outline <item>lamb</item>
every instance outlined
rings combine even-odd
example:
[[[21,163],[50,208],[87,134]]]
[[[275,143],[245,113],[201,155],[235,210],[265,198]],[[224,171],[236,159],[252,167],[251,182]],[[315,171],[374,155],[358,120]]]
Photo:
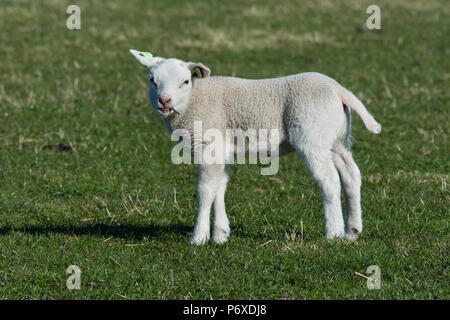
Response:
[[[362,224],[360,198],[361,175],[351,153],[349,137],[351,124],[350,110],[354,110],[360,116],[368,130],[377,134],[381,132],[381,126],[372,116],[356,96],[333,79],[320,73],[302,73],[279,78],[254,80],[220,76],[210,76],[211,70],[201,63],[187,62],[173,58],[154,57],[149,54],[134,50],[129,51],[149,71],[149,98],[153,107],[161,117],[169,132],[183,128],[193,135],[194,121],[201,121],[204,130],[214,128],[224,132],[227,128],[250,129],[277,129],[279,133],[279,155],[295,151],[299,154],[312,177],[317,183],[320,189],[325,217],[325,235],[327,239],[339,238],[356,239],[362,232]],[[223,163],[200,164],[197,189],[198,215],[189,244],[200,245],[206,243],[210,237],[210,212],[213,205],[214,213],[212,240],[217,243],[225,243],[230,235],[229,221],[226,212],[224,199],[228,179],[228,165]],[[345,204],[345,221],[342,212],[340,198],[341,184],[344,190]],[[194,145],[206,143],[203,141],[192,141]],[[225,157],[235,156],[226,153]]]

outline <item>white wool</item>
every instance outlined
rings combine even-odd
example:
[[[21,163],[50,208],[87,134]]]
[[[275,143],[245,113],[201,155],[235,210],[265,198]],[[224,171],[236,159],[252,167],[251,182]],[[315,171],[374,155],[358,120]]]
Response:
[[[142,56],[139,51],[129,50],[139,62],[149,69],[151,82],[149,92],[151,104],[160,115],[169,131],[177,129],[186,129],[193,135],[194,121],[201,121],[203,131],[213,128],[225,133],[225,129],[241,129],[245,131],[249,129],[278,129],[280,133],[280,153],[284,154],[295,150],[302,158],[310,174],[318,184],[321,191],[325,216],[325,233],[327,238],[345,237],[354,240],[362,231],[360,196],[361,179],[359,170],[351,155],[348,140],[350,125],[350,113],[347,108],[354,110],[361,118],[369,131],[376,133],[381,132],[381,127],[369,113],[359,99],[333,79],[319,73],[302,73],[279,78],[256,80],[251,80],[232,77],[210,76],[210,70],[202,64],[182,61],[177,59],[151,58]],[[215,164],[211,165],[201,164],[199,170],[198,191],[198,218],[190,242],[197,245],[205,243],[210,237],[210,211],[214,204],[213,240],[219,244],[226,241],[230,233],[229,221],[226,214],[224,198],[228,175],[226,165]],[[341,182],[345,192],[346,212],[344,221],[340,200]],[[197,67],[204,77],[198,78],[192,72]]]

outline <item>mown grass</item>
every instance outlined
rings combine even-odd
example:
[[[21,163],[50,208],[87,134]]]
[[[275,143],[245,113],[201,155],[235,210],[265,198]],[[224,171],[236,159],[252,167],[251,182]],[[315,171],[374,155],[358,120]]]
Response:
[[[449,105],[449,7],[445,1],[376,1],[381,8],[382,30],[370,32],[365,26],[367,6],[374,1],[249,2],[235,1],[21,1],[3,0],[0,5],[0,117],[0,298],[12,299],[449,299],[448,163]],[[380,137],[368,133],[358,118],[354,116],[353,153],[363,175],[362,201],[365,232],[357,242],[324,241],[322,208],[318,191],[295,153],[282,158],[278,175],[261,178],[257,165],[234,166],[226,198],[233,235],[225,245],[209,244],[199,248],[186,245],[196,216],[195,166],[173,166],[169,159],[173,144],[156,114],[150,109],[146,96],[146,73],[127,52],[129,48],[147,50],[161,56],[204,62],[216,74],[261,78],[311,71],[326,73],[357,94],[384,127]],[[65,269],[74,263],[82,269],[82,290],[67,290]],[[73,2],[81,6],[81,30],[66,30],[66,7]],[[379,265],[382,276],[381,290],[368,290],[363,275],[369,265]],[[73,152],[47,147],[62,143],[71,147]]]

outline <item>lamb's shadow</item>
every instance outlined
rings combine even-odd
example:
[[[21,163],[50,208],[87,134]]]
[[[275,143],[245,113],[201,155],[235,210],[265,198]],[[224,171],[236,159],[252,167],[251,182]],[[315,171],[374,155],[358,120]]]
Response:
[[[8,234],[14,232],[38,235],[62,234],[82,236],[83,235],[91,235],[105,237],[111,237],[134,240],[141,240],[144,238],[152,238],[160,240],[176,240],[178,235],[188,236],[192,230],[192,226],[181,224],[160,225],[152,224],[144,226],[138,226],[130,224],[112,225],[101,223],[90,224],[92,225],[80,226],[66,226],[62,225],[50,226],[42,226],[36,225],[17,227],[0,227],[0,235]]]

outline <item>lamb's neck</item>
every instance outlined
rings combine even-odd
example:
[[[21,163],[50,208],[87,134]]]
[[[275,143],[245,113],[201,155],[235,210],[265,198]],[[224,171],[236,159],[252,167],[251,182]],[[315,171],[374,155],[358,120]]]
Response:
[[[183,115],[175,113],[173,113],[173,114],[166,118],[163,118],[163,122],[165,126],[171,134],[174,130],[179,129],[180,129],[179,124],[180,117],[184,116]]]

